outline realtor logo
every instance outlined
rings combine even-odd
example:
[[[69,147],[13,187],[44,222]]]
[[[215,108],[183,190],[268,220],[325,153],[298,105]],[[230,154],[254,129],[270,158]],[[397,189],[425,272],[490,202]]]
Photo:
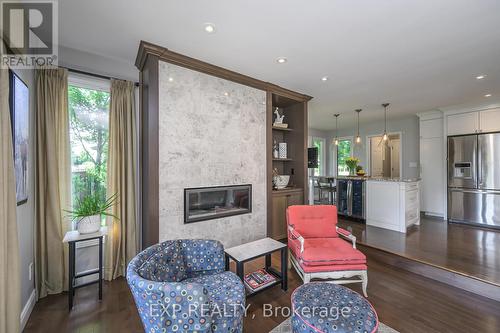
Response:
[[[57,2],[53,1],[1,1],[2,38],[6,46],[1,58],[1,68],[7,68],[32,69],[36,66],[57,65]]]

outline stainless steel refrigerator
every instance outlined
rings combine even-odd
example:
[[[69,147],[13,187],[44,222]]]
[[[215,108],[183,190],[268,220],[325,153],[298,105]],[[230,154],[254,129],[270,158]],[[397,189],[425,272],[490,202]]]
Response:
[[[485,227],[500,228],[500,133],[448,137],[448,221],[453,222],[471,224]]]

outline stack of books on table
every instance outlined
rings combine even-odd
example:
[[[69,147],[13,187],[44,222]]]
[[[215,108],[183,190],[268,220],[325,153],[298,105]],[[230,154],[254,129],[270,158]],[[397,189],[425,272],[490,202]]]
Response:
[[[244,275],[244,282],[247,289],[251,292],[255,292],[266,287],[267,286],[275,282],[276,282],[276,277],[268,272],[264,269],[260,269],[260,270]]]

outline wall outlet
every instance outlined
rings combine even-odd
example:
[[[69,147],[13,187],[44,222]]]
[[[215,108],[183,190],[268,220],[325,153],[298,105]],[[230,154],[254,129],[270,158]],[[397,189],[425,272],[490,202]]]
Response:
[[[29,280],[31,281],[33,277],[33,263],[32,261],[29,265]]]

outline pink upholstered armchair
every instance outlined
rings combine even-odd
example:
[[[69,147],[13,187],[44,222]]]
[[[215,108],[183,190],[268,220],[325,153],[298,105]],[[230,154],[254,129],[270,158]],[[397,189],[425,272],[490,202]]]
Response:
[[[329,279],[333,283],[341,284],[361,282],[364,295],[367,296],[366,290],[367,286],[367,268],[365,255],[356,249],[356,237],[348,231],[337,226],[337,207],[332,205],[317,205],[313,206],[298,205],[288,207],[287,212],[288,236],[288,244],[291,254],[290,259],[292,264],[306,284],[313,279]]]

